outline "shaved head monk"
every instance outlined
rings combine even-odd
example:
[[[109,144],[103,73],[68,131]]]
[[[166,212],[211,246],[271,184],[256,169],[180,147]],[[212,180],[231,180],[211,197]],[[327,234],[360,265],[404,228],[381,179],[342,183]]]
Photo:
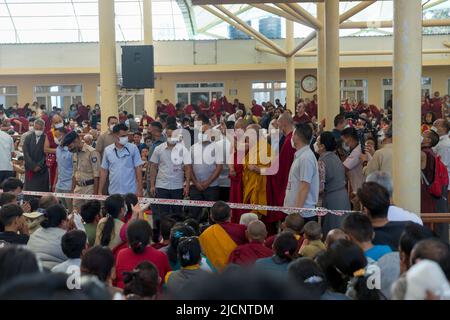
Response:
[[[299,248],[300,248],[304,240],[301,234],[303,231],[304,224],[304,220],[302,216],[298,213],[294,213],[287,216],[284,221],[281,225],[281,230],[284,231],[288,231],[293,232],[295,236],[299,243]],[[266,240],[264,244],[267,248],[272,248],[276,235],[268,238]]]
[[[246,235],[248,239],[249,243],[237,247],[230,255],[229,259],[229,263],[235,264],[243,266],[249,266],[254,264],[257,259],[269,257],[273,255],[273,251],[263,245],[267,235],[266,227],[264,223],[258,220],[250,222],[247,228]]]

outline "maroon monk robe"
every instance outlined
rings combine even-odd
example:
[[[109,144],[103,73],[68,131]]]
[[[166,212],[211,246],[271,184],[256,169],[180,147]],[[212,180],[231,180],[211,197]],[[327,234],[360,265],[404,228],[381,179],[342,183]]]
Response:
[[[279,169],[275,175],[268,175],[266,181],[266,193],[268,205],[279,206],[283,206],[284,202],[285,194],[288,182],[289,174],[296,150],[291,146],[291,140],[293,131],[286,136],[279,155]],[[278,221],[284,220],[286,214],[279,211],[268,211],[267,216],[262,216],[262,221],[268,226]],[[267,229],[271,231],[272,227]]]
[[[243,176],[243,171],[244,169],[243,164],[239,164],[237,160],[238,153],[235,149],[234,156],[234,165],[235,175],[230,175],[230,197],[229,201],[232,203],[243,203],[243,184],[242,180]],[[235,223],[240,223],[240,218],[242,214],[246,213],[246,210],[238,209],[232,209],[232,217],[231,221]]]
[[[184,108],[184,112],[186,116],[190,116],[193,111],[195,111],[195,110],[191,104],[187,105]]]
[[[254,264],[256,260],[263,258],[269,257],[273,255],[273,250],[266,247],[261,243],[256,241],[250,242],[250,243],[238,246],[230,255],[229,260],[229,264],[235,264],[243,266],[249,266]]]
[[[315,101],[314,100],[310,102],[306,108],[306,113],[312,117],[315,117],[317,120],[318,112],[318,107]]]
[[[253,105],[251,109],[252,115],[256,116],[257,117],[262,117],[264,109],[261,105],[256,104],[254,105]]]
[[[442,102],[440,98],[435,98],[431,99],[431,107],[432,111],[435,115],[437,119],[443,118],[442,117]]]
[[[264,243],[264,246],[270,249],[272,249],[274,243],[277,236],[278,235],[272,235],[267,238]],[[297,235],[296,234],[296,238],[298,241],[298,249],[299,251],[303,243],[304,239],[304,237]]]
[[[301,114],[303,115],[295,115],[293,119],[294,123],[298,124],[302,123],[306,123],[311,122],[311,117],[306,113]]]
[[[247,243],[247,240],[245,232],[246,230],[246,226],[235,223],[229,222],[223,222],[225,223],[220,223],[220,225],[227,233],[235,243],[239,246]]]
[[[210,106],[211,113],[215,115],[218,119],[220,119],[222,108],[222,101],[217,99],[215,101],[211,101]]]
[[[168,116],[175,117],[176,115],[176,110],[175,106],[171,103],[167,104],[167,105],[165,109],[165,113],[169,114],[168,115]]]

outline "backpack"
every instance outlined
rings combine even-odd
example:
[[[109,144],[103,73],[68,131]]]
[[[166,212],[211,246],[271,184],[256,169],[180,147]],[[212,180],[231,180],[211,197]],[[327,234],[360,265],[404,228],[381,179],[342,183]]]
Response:
[[[443,194],[443,189],[448,187],[449,183],[448,168],[442,163],[440,155],[434,155],[435,161],[435,168],[434,181],[431,183],[428,181],[422,171],[421,172],[422,177],[427,187],[427,191],[432,195],[436,197],[441,198]]]

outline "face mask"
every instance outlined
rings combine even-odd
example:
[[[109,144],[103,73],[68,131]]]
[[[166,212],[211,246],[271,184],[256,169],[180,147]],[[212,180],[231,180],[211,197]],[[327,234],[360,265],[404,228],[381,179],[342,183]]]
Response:
[[[115,126],[115,124],[111,125],[110,124],[110,128],[109,126],[111,132],[112,132]]]
[[[60,140],[58,138],[54,138],[54,141],[56,145],[60,145]]]
[[[87,128],[89,126],[87,124],[83,124],[82,126],[83,128]]]
[[[347,152],[350,152],[350,148],[345,142],[343,145],[343,149]]]
[[[319,153],[319,147],[317,142],[315,142],[313,146],[314,148],[315,153]]]
[[[432,126],[430,130],[436,132],[437,134],[438,129],[434,126]]]
[[[292,137],[290,143],[291,141],[291,145],[294,150],[295,149],[296,149],[294,140],[293,139]]]
[[[200,133],[199,132],[198,137],[199,142],[205,142],[209,141],[209,138],[207,134]]]
[[[34,131],[34,127],[33,126],[29,126],[29,131]]]
[[[128,128],[130,123],[130,122],[131,121],[127,120],[126,119],[125,124]]]
[[[143,134],[147,134],[148,132],[148,130],[147,129],[143,129]]]
[[[172,138],[168,138],[167,140],[168,144],[174,145],[177,144],[179,140],[176,138],[170,137]]]
[[[128,137],[126,136],[124,137],[120,137],[119,139],[119,143],[123,146],[127,144],[128,142]]]
[[[64,127],[64,124],[62,123],[59,123],[55,124],[54,128],[55,126],[55,129],[60,129]]]
[[[35,133],[37,137],[38,137],[42,136],[43,132],[42,130],[36,130]]]
[[[196,114],[197,113],[191,113],[191,118],[195,118]]]

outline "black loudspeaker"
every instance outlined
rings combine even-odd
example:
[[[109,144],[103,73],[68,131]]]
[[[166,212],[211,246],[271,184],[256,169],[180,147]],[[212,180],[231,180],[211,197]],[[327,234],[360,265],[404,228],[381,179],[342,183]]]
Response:
[[[149,45],[143,45],[139,46],[122,46],[122,80],[123,78],[122,88],[129,89],[137,89],[154,88],[154,47]]]

